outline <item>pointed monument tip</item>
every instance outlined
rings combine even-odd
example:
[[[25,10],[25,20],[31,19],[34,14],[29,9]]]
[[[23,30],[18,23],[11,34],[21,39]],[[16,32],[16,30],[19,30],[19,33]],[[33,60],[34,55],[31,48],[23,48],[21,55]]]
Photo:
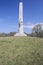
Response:
[[[22,4],[22,1],[20,1],[20,4]]]
[[[23,5],[23,3],[21,2],[18,4]]]

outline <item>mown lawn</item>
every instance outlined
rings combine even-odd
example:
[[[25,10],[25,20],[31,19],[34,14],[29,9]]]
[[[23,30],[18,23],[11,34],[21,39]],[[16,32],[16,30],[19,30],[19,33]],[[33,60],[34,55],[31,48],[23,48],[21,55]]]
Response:
[[[27,37],[0,37],[0,65],[43,65],[43,38]]]

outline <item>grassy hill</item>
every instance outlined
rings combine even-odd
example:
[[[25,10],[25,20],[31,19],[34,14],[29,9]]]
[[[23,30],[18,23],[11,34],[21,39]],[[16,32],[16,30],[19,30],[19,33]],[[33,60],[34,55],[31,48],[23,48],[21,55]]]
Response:
[[[43,65],[43,39],[42,38],[28,37],[0,37],[0,65]]]

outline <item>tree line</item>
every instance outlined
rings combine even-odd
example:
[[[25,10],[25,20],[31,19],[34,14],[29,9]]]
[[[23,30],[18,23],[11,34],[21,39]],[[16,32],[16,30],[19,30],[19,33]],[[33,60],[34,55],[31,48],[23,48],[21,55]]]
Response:
[[[16,32],[12,32],[8,33],[0,33],[0,37],[5,37],[14,36],[15,33],[16,35]]]
[[[25,31],[24,33],[28,35],[26,36],[38,37],[43,37],[43,29],[41,24],[39,24],[35,25],[32,29],[32,33],[31,34],[27,34]],[[5,37],[9,36],[13,36],[18,32],[11,32],[9,33],[0,33],[0,37]]]

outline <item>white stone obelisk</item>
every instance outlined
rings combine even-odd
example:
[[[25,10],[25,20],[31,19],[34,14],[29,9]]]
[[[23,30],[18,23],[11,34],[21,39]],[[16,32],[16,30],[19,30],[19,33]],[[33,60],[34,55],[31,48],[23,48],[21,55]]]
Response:
[[[24,33],[23,28],[23,3],[21,1],[19,4],[19,24],[18,22],[19,26],[18,29],[18,33],[15,33],[17,34],[13,36],[28,36]]]
[[[23,33],[23,4],[24,3],[20,2],[19,7],[19,32],[22,33]]]

